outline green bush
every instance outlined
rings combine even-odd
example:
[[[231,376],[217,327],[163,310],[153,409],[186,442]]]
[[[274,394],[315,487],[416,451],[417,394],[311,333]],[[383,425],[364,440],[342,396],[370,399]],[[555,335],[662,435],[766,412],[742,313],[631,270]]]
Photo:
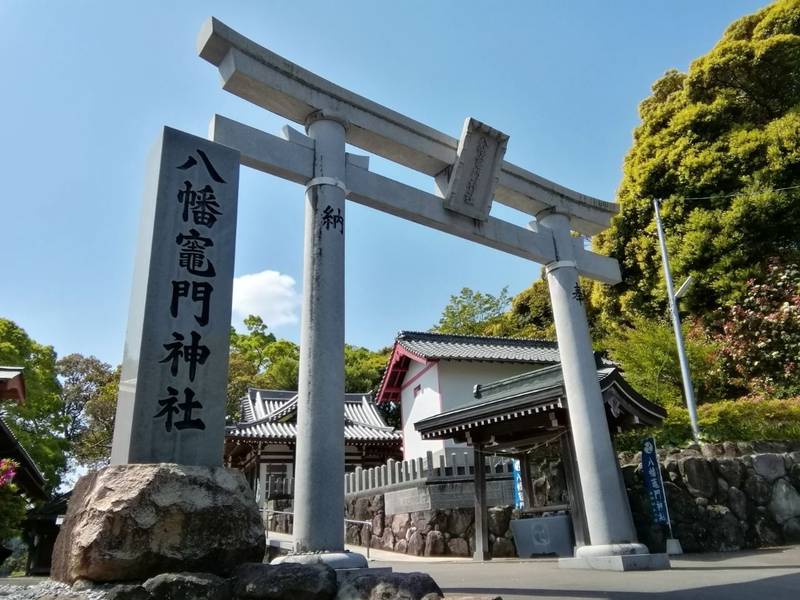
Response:
[[[611,359],[620,366],[631,386],[648,399],[664,407],[681,407],[684,403],[681,373],[675,338],[671,325],[665,321],[636,319],[632,327],[621,327],[605,337],[601,344],[608,352]],[[699,326],[686,325],[683,329],[687,354],[698,403],[718,401],[725,398],[728,391],[727,378],[721,367],[722,363],[717,344],[707,337]]]
[[[781,440],[800,440],[800,397],[791,399],[771,400],[750,399],[729,400],[698,406],[698,417],[702,440],[710,442],[734,441]],[[615,436],[615,444],[618,450],[639,450],[641,438],[654,434],[660,447],[684,445],[692,440],[688,410],[681,407],[673,406],[668,409],[668,414],[661,427],[636,429]]]
[[[0,544],[9,539],[19,534],[20,530],[19,528],[25,517],[26,509],[26,504],[25,500],[19,493],[14,484],[7,484],[0,487]]]

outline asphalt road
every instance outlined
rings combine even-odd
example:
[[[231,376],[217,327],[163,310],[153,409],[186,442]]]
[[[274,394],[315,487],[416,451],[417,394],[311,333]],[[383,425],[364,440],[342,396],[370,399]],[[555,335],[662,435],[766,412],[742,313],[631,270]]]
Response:
[[[800,546],[735,553],[691,555],[672,559],[672,570],[663,571],[618,573],[597,571],[560,570],[555,559],[499,559],[484,563],[475,563],[468,560],[426,559],[403,556],[403,560],[386,560],[392,553],[376,552],[370,566],[390,566],[397,572],[423,571],[429,573],[445,592],[446,597],[475,596],[486,598],[501,596],[504,600],[545,599],[595,600],[600,599],[629,600],[654,599],[677,600],[691,599],[706,600],[800,600]],[[0,584],[33,585],[43,578],[0,578]]]
[[[800,600],[800,547],[785,547],[751,552],[693,555],[672,559],[672,569],[667,571],[633,572],[623,573],[559,569],[555,559],[522,560],[504,559],[482,563],[462,562],[447,562],[371,561],[373,566],[390,566],[397,572],[425,571],[435,579],[446,595],[501,596],[505,600],[514,600],[526,598],[583,600],[609,599],[632,600],[648,599],[757,600]]]

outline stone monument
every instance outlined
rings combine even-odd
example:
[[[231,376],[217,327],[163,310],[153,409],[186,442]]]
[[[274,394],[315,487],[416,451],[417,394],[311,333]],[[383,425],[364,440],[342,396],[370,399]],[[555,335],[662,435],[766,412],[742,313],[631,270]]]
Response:
[[[264,530],[259,513],[242,473],[222,466],[239,166],[239,151],[166,127],[151,155],[144,197],[110,466],[83,477],[75,487],[54,551],[52,577],[70,583],[81,577],[95,581],[141,580],[170,570],[228,574],[240,563],[262,560],[265,548]]]

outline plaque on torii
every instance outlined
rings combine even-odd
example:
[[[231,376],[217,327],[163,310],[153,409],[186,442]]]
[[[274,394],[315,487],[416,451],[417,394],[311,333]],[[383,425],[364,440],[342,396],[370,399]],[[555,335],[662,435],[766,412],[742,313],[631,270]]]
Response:
[[[591,545],[578,549],[584,559],[625,554],[647,555],[647,549],[636,540],[608,431],[578,275],[611,284],[621,281],[617,260],[586,250],[574,231],[589,237],[607,228],[617,206],[576,192],[503,160],[508,136],[472,118],[466,120],[459,140],[330,82],[251,41],[213,17],[206,22],[197,38],[199,55],[218,68],[224,89],[269,111],[306,127],[306,135],[286,125],[277,137],[216,114],[210,124],[209,139],[240,151],[241,164],[306,186],[304,276],[299,375],[294,536],[295,552],[341,552],[344,546],[341,504],[331,499],[343,498],[344,442],[342,434],[344,379],[344,267],[345,199],[545,265],[550,292]],[[369,171],[368,157],[345,152],[346,143],[432,177],[434,192],[427,192]],[[526,229],[490,215],[493,200],[531,215],[536,220]]]

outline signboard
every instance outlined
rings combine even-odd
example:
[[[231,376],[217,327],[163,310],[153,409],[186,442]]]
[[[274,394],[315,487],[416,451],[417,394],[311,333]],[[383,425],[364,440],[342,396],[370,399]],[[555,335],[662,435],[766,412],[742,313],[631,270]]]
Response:
[[[649,497],[653,522],[657,524],[669,524],[669,519],[665,492],[656,450],[655,438],[649,437],[643,441],[642,450],[642,473],[646,489]]]
[[[222,462],[236,222],[239,163],[239,152],[208,140],[165,127],[151,157],[144,198],[111,456],[112,464],[169,462],[187,465],[222,466]]]

